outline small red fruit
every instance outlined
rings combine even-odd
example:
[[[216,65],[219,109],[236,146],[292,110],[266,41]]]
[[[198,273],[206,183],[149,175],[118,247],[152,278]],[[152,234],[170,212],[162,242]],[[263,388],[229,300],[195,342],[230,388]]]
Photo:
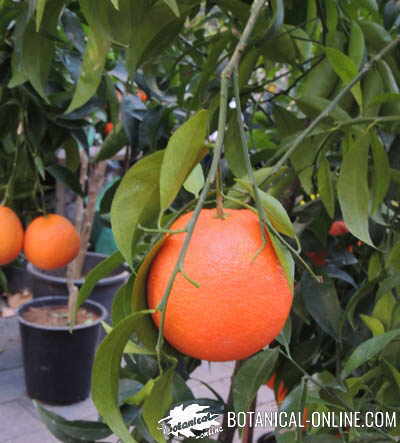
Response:
[[[312,262],[315,266],[321,267],[326,265],[327,263],[326,259],[328,254],[327,251],[310,251],[305,253],[305,254]]]
[[[107,122],[104,127],[104,135],[107,136],[111,133],[114,127],[113,123],[111,122]]]
[[[149,98],[146,92],[141,89],[138,89],[136,94],[143,103],[149,100],[147,99]]]
[[[284,385],[283,381],[282,380],[279,384],[277,392],[275,393],[276,397],[276,402],[279,406],[283,402],[287,394],[287,390]],[[274,373],[270,378],[266,384],[270,389],[275,390],[275,382],[276,376]]]
[[[329,230],[329,234],[333,236],[342,236],[348,233],[350,231],[349,230],[345,224],[344,221],[340,220],[333,222]]]

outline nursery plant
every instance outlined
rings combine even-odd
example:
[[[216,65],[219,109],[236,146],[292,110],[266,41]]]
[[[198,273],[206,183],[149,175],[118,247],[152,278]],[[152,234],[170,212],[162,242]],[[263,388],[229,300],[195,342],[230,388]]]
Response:
[[[257,392],[274,375],[274,390],[286,389],[279,410],[300,413],[304,421],[315,412],[376,412],[397,414],[400,395],[398,297],[399,241],[398,234],[399,200],[399,5],[394,1],[271,0],[202,2],[193,0],[171,1],[86,0],[67,2],[51,0],[25,3],[26,22],[19,18],[20,31],[54,44],[55,51],[36,57],[37,64],[25,64],[24,84],[47,97],[49,93],[36,82],[39,74],[43,86],[52,84],[44,68],[55,65],[60,44],[53,24],[69,10],[73,13],[83,35],[79,78],[62,112],[67,115],[85,108],[107,78],[110,58],[126,68],[123,88],[139,84],[153,100],[151,126],[142,115],[132,121],[140,104],[130,95],[114,107],[124,110],[105,140],[96,160],[109,159],[127,143],[131,146],[128,171],[107,197],[112,227],[119,251],[92,270],[78,296],[78,306],[88,297],[96,281],[126,261],[133,275],[115,297],[110,330],[97,352],[92,377],[92,397],[100,415],[99,422],[69,422],[38,406],[50,430],[62,441],[99,441],[114,433],[124,442],[167,440],[159,424],[174,407],[209,406],[212,413],[224,415],[219,441],[232,442],[236,428],[228,426],[227,413],[254,411]],[[399,425],[394,421],[361,427],[297,426],[274,429],[277,442],[398,441]],[[237,359],[228,399],[222,399],[210,386],[210,398],[195,399],[187,383],[201,359],[216,360]],[[243,441],[252,441],[252,430],[249,423],[238,433]]]

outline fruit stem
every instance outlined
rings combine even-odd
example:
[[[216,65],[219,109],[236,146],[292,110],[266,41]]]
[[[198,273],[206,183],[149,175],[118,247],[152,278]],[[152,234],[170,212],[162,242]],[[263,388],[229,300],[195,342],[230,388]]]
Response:
[[[258,18],[265,3],[265,0],[254,0],[251,9],[250,15],[243,32],[235,49],[231,58],[222,72],[221,77],[221,84],[220,103],[218,123],[218,134],[209,172],[195,208],[193,214],[186,227],[187,232],[175,266],[171,274],[169,279],[161,301],[157,309],[162,310],[161,315],[158,338],[156,348],[160,373],[164,373],[161,363],[161,356],[164,339],[163,334],[166,315],[167,303],[176,277],[183,267],[184,261],[194,230],[197,221],[203,207],[211,185],[216,180],[219,165],[223,149],[224,135],[227,121],[228,101],[228,93],[230,81],[234,69],[239,63]]]

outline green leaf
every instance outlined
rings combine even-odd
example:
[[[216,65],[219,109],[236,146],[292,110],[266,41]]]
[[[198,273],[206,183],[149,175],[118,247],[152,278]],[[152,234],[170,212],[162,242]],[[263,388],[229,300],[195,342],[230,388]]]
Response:
[[[196,199],[199,197],[199,194],[203,187],[204,187],[205,181],[203,170],[201,164],[197,164],[191,172],[187,178],[183,185],[186,190],[194,195]]]
[[[8,289],[7,278],[3,270],[0,267],[0,290],[4,292],[7,292]]]
[[[233,401],[235,412],[248,412],[251,404],[254,399],[257,392],[261,385],[266,383],[273,373],[279,354],[279,348],[267,349],[256,354],[244,362],[233,379]]]
[[[147,355],[154,355],[156,354],[155,350],[147,349],[137,344],[130,340],[128,340],[124,348],[123,353],[126,354]],[[103,320],[102,325],[102,326],[106,333],[109,334],[112,332],[113,328],[105,322]]]
[[[304,113],[309,117],[315,119],[331,102],[331,101],[322,97],[312,96],[302,96],[295,99],[300,109]],[[351,118],[347,112],[337,105],[328,115],[329,118],[339,121],[339,122],[351,120]]]
[[[381,263],[381,259],[380,254],[376,252],[371,255],[368,265],[368,281],[372,281],[379,277],[383,268]]]
[[[349,84],[358,74],[358,70],[356,65],[352,59],[337,49],[326,47],[325,51],[329,61],[332,67],[341,79],[345,85]],[[361,109],[362,107],[362,96],[360,82],[358,82],[351,90],[351,91]]]
[[[128,316],[132,313],[132,298],[133,286],[136,276],[132,275],[127,282],[119,288],[113,298],[112,309],[112,323],[114,327],[122,320]]]
[[[89,29],[88,34],[88,39],[81,66],[79,79],[71,102],[68,108],[65,112],[67,114],[84,105],[95,93],[101,81],[107,55],[110,45],[110,40],[104,35],[100,35]]]
[[[281,265],[285,272],[286,277],[293,291],[294,283],[295,263],[292,255],[287,246],[283,244],[281,240],[269,229],[270,238],[271,238],[273,246]]]
[[[267,215],[269,220],[274,228],[279,232],[290,237],[295,238],[296,234],[292,223],[285,209],[278,199],[270,195],[259,189],[258,192],[260,197],[261,203]]]
[[[158,421],[165,416],[172,402],[172,388],[174,373],[174,368],[171,368],[157,379],[152,389],[150,394],[146,399],[143,406],[143,417],[146,424],[151,435],[155,438],[157,442],[163,442],[165,439],[159,427]]]
[[[225,137],[224,146],[224,154],[230,168],[235,176],[239,178],[247,175],[247,171],[244,160],[241,141],[240,131],[237,119],[236,113],[234,111],[228,121],[228,126]]]
[[[33,20],[29,22],[26,28],[21,41],[22,46],[20,55],[22,64],[22,70],[27,77],[38,94],[47,102],[46,90],[48,78],[51,66],[53,62],[54,46],[54,41],[48,36],[56,33],[59,14],[65,3],[61,0],[53,0],[51,7],[44,8],[43,14],[41,18],[41,27],[42,29],[40,33],[36,31],[36,26]]]
[[[121,122],[119,122],[112,131],[105,139],[102,145],[100,150],[95,157],[95,161],[97,162],[109,159],[119,152],[124,146],[128,145],[129,141],[125,131],[124,130]]]
[[[394,313],[396,306],[396,300],[390,291],[387,291],[377,299],[375,306],[372,313],[373,317],[379,319],[386,329],[386,330],[390,330],[392,326],[392,321]]]
[[[180,13],[178,5],[176,1],[177,0],[165,0],[163,1],[167,4],[177,17],[180,17]]]
[[[313,191],[313,183],[312,179],[313,177],[314,167],[313,167],[317,153],[317,144],[318,140],[315,136],[304,141],[295,152],[291,155],[290,160],[295,170],[296,174],[299,178],[302,186],[304,190],[307,194],[311,194]]]
[[[389,254],[386,259],[385,266],[387,269],[391,269],[397,273],[400,269],[400,241],[397,241],[393,246]]]
[[[298,417],[303,417],[304,404],[305,390],[305,383],[301,382],[301,384],[296,386],[285,398],[281,406],[280,407],[279,411],[286,413],[288,417],[293,413]],[[297,433],[303,430],[293,427],[289,428],[282,428],[278,427],[275,431],[275,435],[277,443],[298,443]]]
[[[100,280],[108,276],[116,269],[121,266],[124,262],[123,255],[118,251],[106,258],[95,266],[85,277],[84,283],[80,289],[77,302],[77,310],[90,295],[92,291]]]
[[[324,156],[320,162],[317,176],[318,182],[318,190],[320,194],[323,203],[325,207],[327,212],[331,218],[334,218],[335,210],[335,197],[329,161]]]
[[[378,336],[384,333],[385,331],[384,325],[383,325],[379,319],[369,316],[361,314],[360,316],[365,325],[367,326],[374,336]]]
[[[369,200],[370,198],[368,186],[368,157],[370,136],[366,134],[354,142],[351,142],[348,150],[344,154],[339,178],[337,186],[338,192],[338,196],[344,219],[346,225],[353,235],[369,245],[373,246],[369,231],[368,217],[369,213]]]
[[[356,68],[359,69],[361,65],[364,58],[365,50],[365,40],[364,35],[361,28],[356,21],[352,21],[351,24],[350,38],[349,42],[349,46],[348,53],[349,51],[349,56],[354,63]]]
[[[161,210],[164,211],[171,205],[187,177],[204,153],[205,148],[204,146],[208,128],[209,114],[207,110],[200,110],[179,128],[171,137],[167,146],[162,163],[160,175],[160,194]]]
[[[385,150],[383,143],[375,132],[371,132],[371,142],[373,165],[371,189],[372,199],[372,204],[371,213],[375,214],[384,200],[390,185],[390,165],[388,155]]]
[[[133,259],[134,247],[141,233],[138,224],[146,226],[157,218],[160,209],[159,202],[159,178],[164,151],[158,151],[145,157],[131,167],[122,180],[117,190],[112,203],[111,212],[111,220],[112,228],[116,242],[121,252],[130,266]]]
[[[79,420],[67,420],[53,412],[46,409],[37,402],[35,402],[35,406],[39,413],[41,419],[52,434],[60,440],[67,443],[86,442],[91,442],[109,437],[113,433],[106,424],[99,422]]]
[[[349,376],[352,372],[378,355],[389,343],[400,335],[400,329],[396,329],[365,341],[356,348],[346,362],[342,371],[341,376],[343,379]]]
[[[67,168],[61,165],[55,164],[56,165],[48,166],[46,169],[55,179],[61,182],[73,191],[80,196],[85,196],[82,189],[77,175]]]
[[[119,11],[119,0],[110,0],[113,5],[117,11],[118,9]]]
[[[152,262],[162,245],[165,238],[164,237],[158,241],[147,254],[137,272],[133,288],[132,297],[132,307],[134,312],[141,311],[147,309],[147,277]],[[158,334],[158,330],[150,317],[144,318],[142,327],[138,332],[138,337],[146,346],[150,348],[154,347],[157,341]]]
[[[92,399],[96,406],[99,413],[115,434],[126,443],[136,443],[125,424],[120,411],[118,403],[118,394],[120,363],[125,346],[130,336],[140,328],[142,323],[141,320],[149,315],[149,311],[144,311],[135,313],[118,323],[114,329],[107,335],[97,350],[92,372]]]
[[[335,288],[334,284],[330,281],[319,283],[307,273],[304,273],[301,280],[300,293],[301,293],[307,310],[321,328],[335,339],[339,339],[339,333],[341,321],[343,314]]]
[[[36,31],[38,32],[40,28],[41,22],[43,18],[45,6],[46,6],[46,0],[37,0],[36,5]]]
[[[290,342],[292,334],[292,324],[291,317],[288,317],[284,327],[277,338],[276,337],[276,341],[285,347],[286,352],[290,355]]]

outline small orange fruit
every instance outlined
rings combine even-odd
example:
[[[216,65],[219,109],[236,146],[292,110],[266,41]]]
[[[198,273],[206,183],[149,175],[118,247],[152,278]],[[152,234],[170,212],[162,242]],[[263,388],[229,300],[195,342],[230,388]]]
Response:
[[[15,260],[21,251],[23,246],[24,231],[21,221],[13,210],[5,206],[0,206],[0,265],[5,265]]]
[[[344,222],[345,221],[339,220],[332,222],[330,229],[329,230],[329,234],[332,236],[342,236],[348,233],[350,231],[349,230]]]
[[[104,129],[103,131],[105,136],[108,136],[112,131],[114,127],[113,123],[112,122],[108,122],[104,125]]]
[[[292,303],[292,291],[270,241],[260,250],[262,242],[258,218],[251,210],[225,209],[226,219],[216,218],[216,209],[203,209],[197,222],[184,263],[184,270],[188,276],[199,284],[198,289],[181,274],[177,275],[168,301],[164,329],[164,334],[169,343],[183,353],[196,358],[213,361],[242,360],[255,353],[273,341],[285,325]],[[178,258],[186,233],[168,235],[151,265],[147,283],[148,306],[154,310],[159,304],[164,294],[172,271]],[[178,219],[171,226],[172,231],[185,228],[193,212],[189,212]],[[152,316],[158,327],[160,320],[160,311]]]
[[[136,93],[137,97],[139,97],[139,98],[143,103],[147,101],[148,101],[148,94],[144,91],[142,89],[138,89]]]
[[[46,270],[53,270],[65,266],[75,258],[78,254],[80,246],[80,238],[78,233],[70,221],[64,217],[56,214],[49,214],[44,216],[40,216],[34,219],[29,225],[26,231],[24,245],[24,251],[27,258],[32,264],[41,269]]]

